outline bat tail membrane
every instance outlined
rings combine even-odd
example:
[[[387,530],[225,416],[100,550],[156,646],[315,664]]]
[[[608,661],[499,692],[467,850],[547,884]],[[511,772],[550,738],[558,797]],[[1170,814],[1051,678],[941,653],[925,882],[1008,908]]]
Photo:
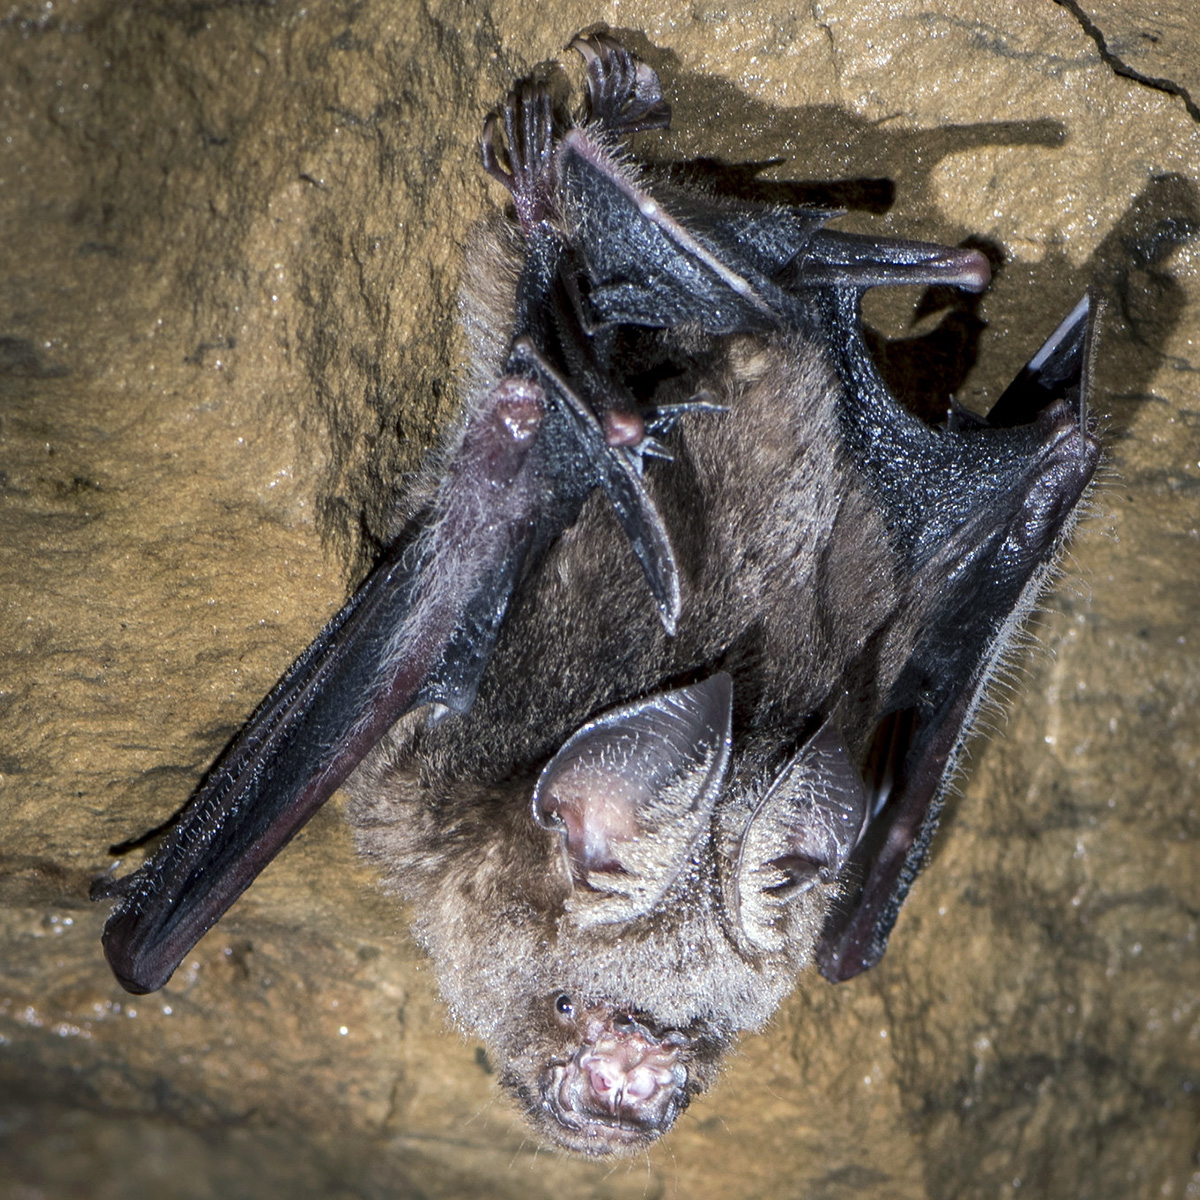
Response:
[[[462,711],[470,707],[533,535],[539,488],[534,447],[546,404],[541,388],[530,380],[505,378],[468,423],[446,479],[416,537],[397,542],[346,605],[281,680],[210,772],[156,854],[140,869],[106,890],[122,900],[106,924],[103,939],[106,956],[120,984],[133,993],[160,989],[191,948],[336,789],[400,715],[426,702]]]
[[[873,818],[850,859],[849,874],[860,886],[829,919],[816,955],[823,975],[836,982],[848,979],[880,961],[903,899],[924,862],[948,780],[997,663],[1037,598],[1077,505],[1099,462],[1099,447],[1088,418],[1096,302],[1087,295],[1025,367],[985,421],[967,423],[958,432],[928,433],[940,446],[925,445],[923,469],[942,479],[943,498],[926,517],[937,535],[912,538],[914,580],[904,613],[918,616],[921,633],[889,698],[889,713],[878,730],[864,771],[874,790]]]

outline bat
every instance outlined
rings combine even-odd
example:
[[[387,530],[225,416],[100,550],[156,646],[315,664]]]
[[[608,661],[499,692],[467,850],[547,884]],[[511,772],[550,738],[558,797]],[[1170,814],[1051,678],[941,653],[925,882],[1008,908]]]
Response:
[[[876,964],[928,850],[946,789],[989,683],[1051,573],[1101,454],[1089,408],[1097,301],[1086,294],[983,418],[953,405],[939,426],[917,418],[890,393],[869,352],[859,305],[866,289],[902,283],[982,291],[989,265],[977,251],[838,232],[833,211],[735,201],[688,189],[637,164],[625,145],[629,134],[670,124],[658,75],[605,33],[574,41],[585,62],[587,100],[571,119],[537,78],[521,79],[483,128],[483,167],[508,190],[513,215],[485,223],[468,249],[462,313],[475,353],[461,420],[442,453],[438,478],[374,571],[271,692],[205,778],[178,822],[141,869],[99,890],[117,901],[102,938],[115,977],[131,992],[153,991],[330,794],[348,780],[356,839],[391,890],[407,899],[455,1020],[484,1040],[506,1086],[544,1139],[587,1156],[627,1153],[660,1137],[711,1080],[737,1032],[762,1027],[810,963],[838,983]]]

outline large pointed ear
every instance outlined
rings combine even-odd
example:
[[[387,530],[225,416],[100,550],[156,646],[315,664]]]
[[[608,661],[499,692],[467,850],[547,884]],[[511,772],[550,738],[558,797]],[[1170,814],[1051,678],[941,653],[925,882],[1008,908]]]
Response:
[[[566,908],[580,927],[627,920],[652,910],[686,866],[698,841],[707,834],[711,813],[723,781],[729,758],[733,682],[726,673],[718,673],[698,684],[655,695],[613,711],[585,725],[567,741],[543,771],[532,797],[533,817],[542,827],[560,832],[575,887]]]
[[[846,862],[867,821],[867,799],[863,781],[846,748],[839,724],[831,717],[776,777],[755,810],[743,834],[734,872],[732,901],[734,917],[743,936],[760,949],[771,951],[781,949],[786,939],[787,906],[819,882],[832,882]]]

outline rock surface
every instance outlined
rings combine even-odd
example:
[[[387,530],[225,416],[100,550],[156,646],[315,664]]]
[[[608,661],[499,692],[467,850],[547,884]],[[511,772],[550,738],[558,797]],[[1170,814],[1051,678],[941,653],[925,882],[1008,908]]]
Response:
[[[690,3],[672,17],[639,1],[558,5],[551,16],[517,4],[109,4],[18,1],[0,22],[0,879],[0,1197],[429,1196],[934,1198],[1200,1196],[1200,1007],[1197,770],[1200,753],[1200,298],[1195,268],[1200,224],[1200,21],[1191,4],[1019,3]],[[595,21],[609,22],[659,69],[675,107],[675,131],[643,146],[659,158],[759,162],[775,181],[837,181],[849,224],[954,243],[972,235],[1001,262],[959,398],[984,406],[1091,282],[1109,299],[1098,374],[1110,465],[1036,632],[1040,646],[994,739],[975,743],[971,771],[879,969],[836,990],[813,974],[660,1148],[616,1170],[539,1153],[493,1085],[483,1053],[448,1031],[425,964],[352,850],[334,803],[300,836],[156,996],[124,996],[99,955],[104,910],[85,899],[110,847],[168,817],[266,689],[344,597],[388,525],[393,497],[454,411],[456,280],[469,227],[502,200],[476,164],[479,122],[515,77]],[[874,302],[890,366],[905,368],[932,319]]]

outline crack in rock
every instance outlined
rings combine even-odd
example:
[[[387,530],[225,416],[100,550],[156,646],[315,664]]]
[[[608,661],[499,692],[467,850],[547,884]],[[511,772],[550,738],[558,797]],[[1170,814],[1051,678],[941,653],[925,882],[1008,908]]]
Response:
[[[1143,85],[1177,97],[1181,100],[1192,119],[1200,124],[1200,107],[1186,88],[1169,79],[1145,75],[1131,67],[1111,51],[1103,33],[1084,11],[1077,0],[1054,0],[1057,4],[1071,13],[1083,29],[1096,43],[1102,59],[1116,74]]]

